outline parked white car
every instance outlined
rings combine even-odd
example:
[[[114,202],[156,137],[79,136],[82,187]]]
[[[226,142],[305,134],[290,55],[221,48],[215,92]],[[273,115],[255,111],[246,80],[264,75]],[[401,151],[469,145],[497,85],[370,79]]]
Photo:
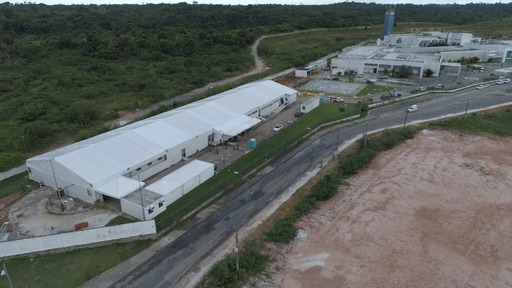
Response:
[[[284,126],[283,124],[276,124],[273,129],[274,132],[277,132],[281,130]]]
[[[498,80],[497,82],[496,80],[496,85],[501,85],[506,83],[502,80]]]
[[[502,80],[504,83],[505,84],[510,83],[510,79],[508,78],[506,78]]]
[[[475,87],[477,88],[475,89],[480,90],[487,88],[487,86],[482,84],[483,85],[479,85]]]

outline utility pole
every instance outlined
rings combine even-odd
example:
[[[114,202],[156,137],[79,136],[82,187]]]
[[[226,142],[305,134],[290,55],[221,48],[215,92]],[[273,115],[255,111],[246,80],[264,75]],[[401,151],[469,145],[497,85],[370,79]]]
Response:
[[[365,134],[365,138],[364,145],[366,148],[368,136],[368,121],[366,121],[366,130],[364,134]]]
[[[405,112],[405,117],[403,127],[404,129],[406,126],[407,119],[408,113],[408,111]]]
[[[234,248],[236,255],[236,271],[240,270],[239,269],[239,246],[238,229],[238,223],[237,226],[235,236],[235,250]]]
[[[13,288],[13,286],[9,275],[6,267],[5,263],[3,263],[3,269],[1,275],[3,275],[1,276],[6,275],[6,277],[7,277],[10,288]]]
[[[465,109],[464,118],[465,120],[467,113],[469,104],[469,100],[471,99],[468,98]]]

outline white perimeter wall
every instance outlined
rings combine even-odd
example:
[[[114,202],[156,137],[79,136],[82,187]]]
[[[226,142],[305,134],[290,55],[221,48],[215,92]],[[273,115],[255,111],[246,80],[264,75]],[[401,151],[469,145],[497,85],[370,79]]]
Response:
[[[156,229],[155,222],[152,220],[108,227],[96,228],[73,232],[37,237],[12,241],[0,242],[0,258],[49,251],[58,249],[73,248],[79,248],[83,246],[105,242],[114,241],[128,238],[152,235],[156,235]]]

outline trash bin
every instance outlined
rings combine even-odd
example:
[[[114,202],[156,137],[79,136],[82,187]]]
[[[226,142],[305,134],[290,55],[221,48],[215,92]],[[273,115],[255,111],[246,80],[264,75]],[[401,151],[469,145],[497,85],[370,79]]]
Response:
[[[249,142],[249,147],[254,149],[255,147],[256,149],[257,143],[255,138],[251,138]]]

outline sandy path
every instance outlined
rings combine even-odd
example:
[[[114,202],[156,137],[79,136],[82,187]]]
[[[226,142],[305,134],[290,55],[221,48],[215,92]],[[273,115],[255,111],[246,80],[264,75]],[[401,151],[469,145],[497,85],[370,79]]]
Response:
[[[275,252],[283,257],[279,263],[282,270],[272,280],[274,287],[351,287],[512,287],[512,248],[510,241],[512,234],[512,139],[492,139],[482,136],[463,136],[437,131],[422,131],[416,138],[397,148],[381,154],[370,167],[351,179],[352,188],[325,203],[315,213],[303,218],[299,225],[304,231],[301,239],[284,248],[288,253]]]

